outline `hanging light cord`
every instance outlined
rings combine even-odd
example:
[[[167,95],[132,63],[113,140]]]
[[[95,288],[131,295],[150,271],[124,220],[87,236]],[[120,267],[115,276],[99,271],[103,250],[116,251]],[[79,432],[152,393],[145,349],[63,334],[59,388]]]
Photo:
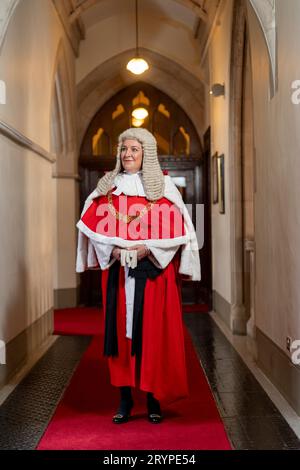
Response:
[[[138,38],[138,0],[135,0],[136,14],[136,53],[137,57],[139,57],[139,53]]]

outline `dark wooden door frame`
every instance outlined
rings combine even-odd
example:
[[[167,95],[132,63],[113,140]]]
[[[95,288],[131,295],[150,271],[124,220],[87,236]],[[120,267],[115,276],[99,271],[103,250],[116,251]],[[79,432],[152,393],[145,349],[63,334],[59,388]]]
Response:
[[[207,302],[210,310],[212,310],[212,237],[211,214],[211,144],[211,129],[209,126],[203,136],[203,193],[204,215],[204,242],[206,246],[206,254],[207,258],[206,267],[206,271],[202,273],[202,278],[204,277],[207,288]]]

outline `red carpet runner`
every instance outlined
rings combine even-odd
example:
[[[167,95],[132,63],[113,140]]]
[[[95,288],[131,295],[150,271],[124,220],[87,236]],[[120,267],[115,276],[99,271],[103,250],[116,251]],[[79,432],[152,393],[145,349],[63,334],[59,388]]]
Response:
[[[164,409],[164,421],[159,425],[153,425],[146,420],[145,393],[133,389],[134,406],[132,419],[127,424],[117,425],[112,423],[111,418],[117,408],[119,396],[118,389],[110,385],[106,359],[102,357],[101,313],[98,309],[77,309],[57,310],[55,317],[55,332],[62,334],[90,334],[95,335],[88,349],[85,353],[47,429],[38,446],[40,450],[50,449],[89,450],[136,450],[140,449],[153,450],[205,450],[213,449],[226,450],[231,448],[209,387],[187,331],[185,336],[186,344],[186,355],[189,373],[190,397]]]

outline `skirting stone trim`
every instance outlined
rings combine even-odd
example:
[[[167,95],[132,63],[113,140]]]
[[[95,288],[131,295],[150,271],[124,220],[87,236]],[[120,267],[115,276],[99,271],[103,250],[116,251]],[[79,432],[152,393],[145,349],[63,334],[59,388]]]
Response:
[[[269,338],[258,328],[256,329],[257,355],[258,353],[257,361],[258,365],[264,372],[294,409],[300,416],[300,396],[299,392],[300,388],[300,367],[292,363],[289,357]]]
[[[55,156],[46,150],[36,143],[35,143],[14,128],[5,122],[0,120],[0,134],[2,134],[17,144],[30,150],[45,159],[51,163],[54,163],[56,160]]]
[[[79,301],[79,286],[75,287],[76,288],[58,289],[54,290],[54,307],[57,308],[64,308],[75,307],[78,305]]]
[[[213,293],[213,310],[218,314],[219,314],[228,327],[230,330],[231,328],[231,307],[230,303],[221,296],[218,292],[214,290]]]
[[[51,309],[26,329],[6,344],[6,364],[0,364],[0,388],[7,384],[12,377],[27,363],[31,355],[35,353],[45,341],[49,335],[53,334],[53,309]]]

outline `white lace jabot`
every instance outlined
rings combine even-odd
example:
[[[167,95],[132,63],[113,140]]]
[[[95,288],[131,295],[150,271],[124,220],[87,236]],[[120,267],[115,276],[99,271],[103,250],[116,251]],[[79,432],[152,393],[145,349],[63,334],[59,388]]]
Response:
[[[145,196],[145,194],[141,177],[142,172],[138,171],[137,173],[130,173],[124,172],[120,173],[115,177],[113,185],[118,187],[113,191],[113,194],[118,195],[122,193],[129,196]]]

